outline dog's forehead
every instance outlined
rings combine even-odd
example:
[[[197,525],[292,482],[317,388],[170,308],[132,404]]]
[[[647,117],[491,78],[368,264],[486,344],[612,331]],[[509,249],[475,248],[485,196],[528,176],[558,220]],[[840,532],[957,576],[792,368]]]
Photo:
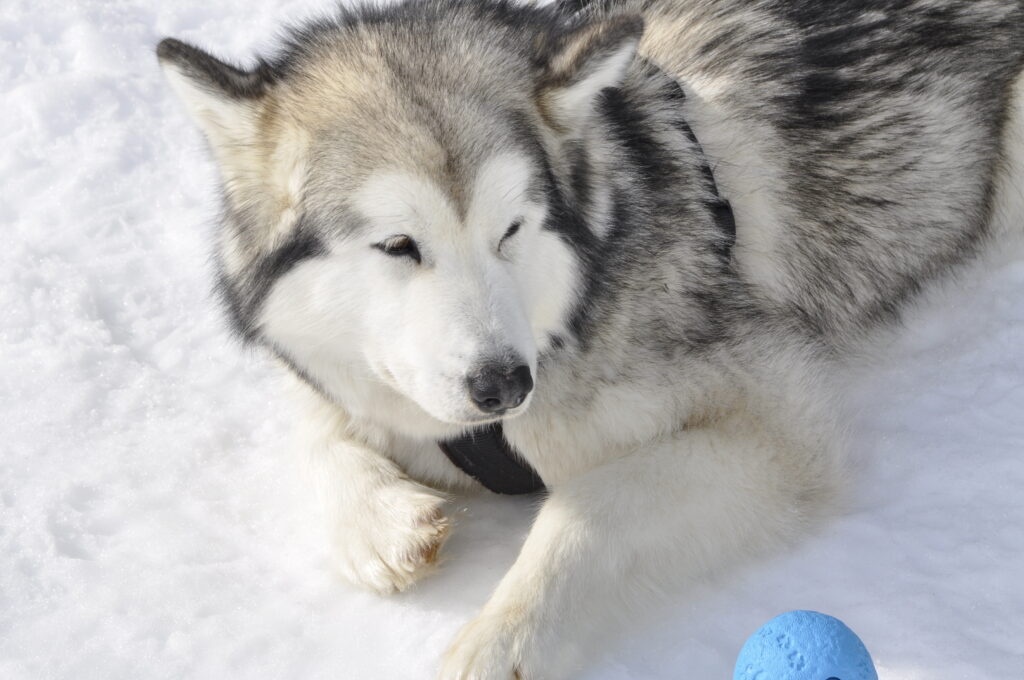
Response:
[[[409,208],[428,213],[444,203],[459,223],[473,222],[481,204],[508,204],[543,201],[543,165],[534,145],[518,141],[496,129],[489,137],[482,131],[476,137],[471,129],[442,135],[430,126],[411,122],[402,126],[403,135],[388,126],[365,125],[341,134],[326,131],[320,140],[314,140],[307,199],[323,206],[351,207],[361,196],[372,195],[390,210]]]
[[[373,33],[352,32],[343,35],[301,58],[279,84],[277,95],[281,113],[318,137],[346,143],[348,148],[390,163],[412,157],[421,166],[430,163],[454,173],[487,157],[529,127],[522,125],[534,109],[534,85],[530,70],[520,58],[501,59],[499,48],[476,57],[471,43],[461,44],[459,50],[438,48],[438,40],[427,42],[431,49],[416,45],[424,36],[413,35],[387,40]]]
[[[531,158],[521,153],[506,152],[493,155],[479,165],[470,181],[458,191],[435,176],[399,168],[384,168],[369,175],[350,198],[351,205],[364,218],[380,228],[402,231],[410,227],[432,230],[491,229],[522,217],[524,212],[532,212],[540,202],[536,169]]]
[[[309,55],[281,84],[279,96],[281,118],[300,128],[308,141],[309,175],[307,201],[330,211],[353,201],[356,193],[370,193],[382,198],[385,192],[379,177],[390,177],[394,188],[406,186],[406,195],[423,197],[431,191],[440,194],[461,223],[467,221],[477,195],[487,195],[486,185],[502,186],[504,194],[526,191],[527,177],[543,164],[543,155],[535,125],[536,115],[527,70],[513,66],[497,68],[492,54],[485,78],[477,68],[468,68],[465,55],[425,54],[421,49],[396,47],[401,41],[375,41],[372,34],[347,35]],[[438,60],[459,62],[442,69]],[[425,203],[437,205],[442,201],[424,198]],[[490,177],[481,186],[479,177]]]
[[[364,126],[370,123],[396,131],[414,122],[432,121],[439,126],[449,125],[453,116],[494,113],[509,105],[528,101],[534,91],[534,73],[522,56],[508,53],[495,45],[484,51],[480,45],[464,41],[454,49],[439,36],[428,36],[385,26],[377,32],[352,29],[341,32],[310,47],[296,57],[279,83],[279,96],[284,107],[307,128],[320,128],[342,118],[355,119]]]

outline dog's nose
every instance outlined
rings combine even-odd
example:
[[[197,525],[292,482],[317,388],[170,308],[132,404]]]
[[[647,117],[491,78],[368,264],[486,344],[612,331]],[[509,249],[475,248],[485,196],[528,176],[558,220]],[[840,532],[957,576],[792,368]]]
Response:
[[[510,369],[505,365],[489,365],[469,377],[468,382],[471,399],[478,408],[486,413],[499,413],[521,405],[533,387],[533,382],[529,366],[520,365]]]

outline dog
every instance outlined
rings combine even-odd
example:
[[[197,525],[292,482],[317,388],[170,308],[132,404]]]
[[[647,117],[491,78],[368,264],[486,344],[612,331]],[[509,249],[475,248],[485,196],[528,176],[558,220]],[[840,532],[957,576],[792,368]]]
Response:
[[[609,602],[715,573],[798,538],[831,508],[845,485],[842,428],[833,408],[840,370],[897,321],[915,294],[1024,222],[1024,3],[1017,0],[593,0],[538,7],[497,0],[411,0],[392,5],[350,8],[292,31],[277,55],[243,69],[175,39],[161,41],[156,53],[173,88],[205,135],[222,179],[224,209],[216,248],[220,290],[230,322],[244,341],[265,348],[286,367],[305,415],[298,436],[344,577],[381,594],[404,590],[432,571],[450,527],[443,508],[450,494],[484,485],[500,491],[541,491],[542,504],[522,551],[478,616],[462,629],[441,661],[440,679],[548,678],[559,674],[565,636]]]

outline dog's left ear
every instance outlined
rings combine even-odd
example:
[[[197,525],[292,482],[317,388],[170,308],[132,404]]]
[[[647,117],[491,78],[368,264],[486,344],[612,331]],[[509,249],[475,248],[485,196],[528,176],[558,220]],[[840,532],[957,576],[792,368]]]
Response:
[[[223,164],[225,152],[251,143],[255,136],[257,121],[265,104],[269,75],[264,65],[252,70],[244,70],[224,62],[196,47],[172,38],[161,40],[157,48],[158,59],[173,88],[209,141],[218,157]]]
[[[285,145],[269,123],[274,104],[274,87],[277,77],[269,66],[260,61],[253,69],[243,69],[227,63],[196,47],[169,37],[161,41],[156,49],[159,62],[172,87],[206,137],[218,165],[227,198],[234,207],[251,209],[268,224],[274,224],[283,232],[281,206],[289,206],[287,214],[293,216],[301,185],[303,148],[299,141]]]
[[[545,51],[540,93],[541,105],[551,122],[562,132],[571,132],[579,129],[589,116],[601,91],[606,88],[619,86],[635,56],[644,28],[643,18],[638,15],[625,14],[585,24],[556,37]]]

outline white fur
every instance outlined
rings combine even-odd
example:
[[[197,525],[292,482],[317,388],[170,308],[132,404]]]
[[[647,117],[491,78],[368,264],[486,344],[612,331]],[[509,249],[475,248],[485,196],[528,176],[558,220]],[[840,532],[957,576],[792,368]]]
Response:
[[[806,462],[822,459],[750,422],[734,422],[715,429],[692,429],[652,442],[630,455],[581,475],[555,488],[540,512],[518,558],[478,617],[467,624],[445,654],[438,679],[460,680],[567,677],[572,669],[551,666],[567,656],[551,626],[557,622],[563,629],[596,616],[605,617],[624,600],[634,602],[650,584],[691,581],[716,566],[744,558],[766,548],[797,529],[804,519],[795,517],[788,501],[791,489],[825,472]],[[600,593],[600,606],[591,598]]]
[[[442,511],[446,495],[412,480],[391,458],[382,455],[364,441],[373,438],[358,432],[355,424],[340,411],[311,392],[306,385],[296,384],[295,389],[300,404],[304,406],[304,427],[299,431],[298,449],[303,457],[305,470],[322,507],[338,570],[344,578],[382,594],[403,590],[433,569],[438,551],[447,537],[449,525]]]

